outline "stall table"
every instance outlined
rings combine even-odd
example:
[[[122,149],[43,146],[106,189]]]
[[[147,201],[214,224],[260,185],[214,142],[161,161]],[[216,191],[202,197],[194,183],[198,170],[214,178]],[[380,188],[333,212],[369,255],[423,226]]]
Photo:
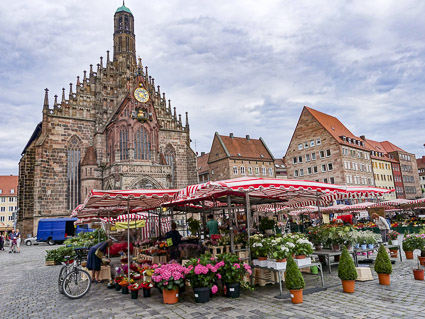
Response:
[[[254,265],[253,268],[257,268],[277,272],[278,276],[279,283],[280,293],[279,295],[275,296],[275,298],[280,299],[285,298],[283,294],[282,281],[282,276],[281,274],[286,271],[286,267],[285,269],[278,269]],[[324,279],[323,275],[322,266],[320,262],[314,262],[309,264],[299,265],[298,266],[299,269],[317,266],[320,271],[321,281],[322,283],[322,287],[324,287]]]
[[[336,251],[325,249],[321,249],[323,250],[317,250],[313,252],[313,255],[319,256],[323,256],[327,259],[326,260],[329,270],[329,274],[331,274],[331,266],[333,265],[337,265],[339,264],[339,260],[337,263],[336,261],[330,262],[330,257],[340,256],[342,253],[342,251]]]

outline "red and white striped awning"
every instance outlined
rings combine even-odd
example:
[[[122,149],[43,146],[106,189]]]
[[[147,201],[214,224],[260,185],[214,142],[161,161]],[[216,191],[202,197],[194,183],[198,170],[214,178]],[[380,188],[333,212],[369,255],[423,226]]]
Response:
[[[395,190],[390,190],[372,187],[350,187],[309,181],[277,179],[253,178],[246,177],[231,180],[217,181],[211,181],[206,183],[188,186],[177,194],[173,203],[191,202],[209,199],[217,199],[226,195],[232,195],[238,197],[244,197],[245,193],[249,193],[250,197],[259,200],[270,200],[282,202],[284,206],[295,207],[300,207],[319,204],[323,206],[335,200],[348,198],[377,197]]]
[[[403,199],[395,199],[393,200],[386,201],[380,202],[375,204],[374,207],[384,207],[389,209],[393,208],[397,208],[404,205],[408,205],[412,203],[412,201],[411,200]]]

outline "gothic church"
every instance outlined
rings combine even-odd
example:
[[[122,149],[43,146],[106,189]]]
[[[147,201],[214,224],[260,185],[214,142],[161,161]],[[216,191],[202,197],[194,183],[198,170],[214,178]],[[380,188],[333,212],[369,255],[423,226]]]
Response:
[[[70,82],[68,96],[63,87],[61,100],[56,94],[51,108],[47,88],[45,94],[42,118],[24,149],[19,163],[18,214],[18,224],[24,237],[36,233],[39,218],[58,217],[68,217],[73,209],[83,201],[90,189],[181,188],[197,182],[196,167],[196,155],[190,147],[190,134],[187,111],[183,124],[181,114],[177,116],[176,109],[155,84],[154,79],[148,73],[148,67],[143,67],[140,59],[136,60],[134,25],[134,18],[130,10],[123,4],[114,14],[113,55],[112,61],[107,50],[106,62],[101,57],[96,70],[91,64],[88,74],[85,70],[83,78],[77,77],[75,88]]]

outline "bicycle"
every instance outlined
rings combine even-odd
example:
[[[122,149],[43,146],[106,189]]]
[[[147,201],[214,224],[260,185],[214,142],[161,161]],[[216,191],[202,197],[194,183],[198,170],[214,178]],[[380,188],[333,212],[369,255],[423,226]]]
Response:
[[[59,291],[64,294],[71,299],[77,299],[83,297],[90,289],[92,280],[90,274],[86,271],[81,269],[81,263],[83,259],[83,252],[87,250],[87,248],[75,248],[76,256],[71,264],[69,261],[71,257],[67,256],[68,263],[64,263],[64,265],[60,271],[58,285],[59,283]]]

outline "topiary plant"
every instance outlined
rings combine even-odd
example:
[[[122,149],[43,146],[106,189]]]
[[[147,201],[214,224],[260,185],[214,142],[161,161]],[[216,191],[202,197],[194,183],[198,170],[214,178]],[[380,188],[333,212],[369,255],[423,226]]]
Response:
[[[302,275],[297,265],[292,257],[293,256],[289,256],[287,260],[287,263],[285,279],[286,288],[290,290],[296,290],[301,289],[305,287],[305,283]]]
[[[378,250],[378,254],[375,261],[374,269],[377,273],[390,274],[392,273],[392,268],[391,261],[385,248],[382,244]]]
[[[344,246],[340,259],[338,267],[338,277],[342,280],[356,280],[357,278],[357,271],[356,271],[354,262],[349,253],[346,247]]]

